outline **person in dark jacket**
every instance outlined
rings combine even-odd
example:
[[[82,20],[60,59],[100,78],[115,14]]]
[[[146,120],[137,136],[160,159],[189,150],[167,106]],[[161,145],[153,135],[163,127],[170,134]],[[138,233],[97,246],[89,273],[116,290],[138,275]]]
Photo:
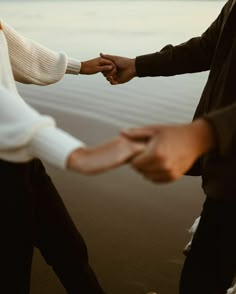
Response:
[[[116,71],[103,73],[112,85],[124,83],[135,77],[158,76],[171,76],[179,74],[192,73],[210,70],[208,79],[192,122],[187,124],[158,126],[160,125],[148,126],[127,130],[122,134],[135,141],[142,140],[147,141],[146,151],[135,157],[131,162],[132,166],[149,180],[156,182],[169,182],[177,179],[185,174],[202,176],[202,185],[206,198],[201,215],[201,219],[190,250],[184,265],[180,281],[180,294],[225,294],[231,284],[236,272],[236,238],[234,232],[236,224],[235,214],[236,208],[236,175],[235,171],[236,163],[236,0],[229,0],[224,6],[218,17],[202,35],[177,46],[167,45],[161,51],[151,54],[140,56],[134,59],[110,55],[100,55],[113,61],[117,67]]]

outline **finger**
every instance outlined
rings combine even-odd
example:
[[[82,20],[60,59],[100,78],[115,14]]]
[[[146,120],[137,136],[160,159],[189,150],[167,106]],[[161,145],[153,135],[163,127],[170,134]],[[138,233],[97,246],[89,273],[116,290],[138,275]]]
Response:
[[[113,66],[111,65],[102,65],[98,67],[98,71],[101,72],[108,72],[113,70]]]
[[[152,168],[153,168],[153,158],[149,155],[147,151],[145,149],[145,151],[133,158],[133,160],[131,162],[132,167],[142,172],[144,172],[149,169]]]
[[[153,182],[164,183],[166,183],[172,181],[168,174],[164,172],[160,171],[161,172],[146,172],[144,173],[140,172],[143,176],[144,178],[149,180]]]
[[[101,72],[106,79],[110,71],[103,71]]]
[[[112,85],[118,85],[119,83],[119,79],[118,81],[117,77],[115,78],[112,76],[108,77],[107,79],[110,83]]]
[[[106,54],[100,53],[100,57],[110,60],[114,62],[116,61],[117,57],[117,56]]]
[[[118,79],[116,73],[112,74],[114,75],[109,74],[109,72],[102,72],[102,73],[107,80],[107,81],[112,82],[117,82],[118,84]]]
[[[145,178],[155,183],[167,183],[172,181],[167,175],[163,174],[147,175],[148,174],[144,175]]]
[[[124,157],[121,161],[121,163],[129,163],[132,159],[133,158],[139,154],[143,152],[144,148],[145,147],[141,144],[135,144],[135,145],[131,147],[133,148],[127,149],[125,156],[124,155],[123,153],[123,157]]]
[[[105,145],[108,146],[108,145],[111,147],[107,148],[106,149],[106,156],[108,156],[108,151],[110,150],[113,162],[116,157],[117,164],[121,164],[127,162],[132,157],[136,155],[144,150],[144,148],[143,144],[135,143],[132,142],[122,137],[117,137],[116,139]]]
[[[115,66],[111,71],[106,71],[101,73],[105,76],[103,77],[109,78],[111,76],[115,76],[117,72],[117,70]]]
[[[150,139],[153,136],[154,132],[152,128],[148,127],[142,127],[138,128],[130,129],[123,130],[122,129],[121,134],[127,137],[132,140],[142,140],[146,141]]]
[[[132,162],[131,164],[133,168],[134,168],[140,172],[142,173],[146,173],[151,174],[164,173],[165,171],[156,164],[153,164],[153,160],[151,163],[151,161],[143,164],[142,165],[134,164],[133,161],[135,158],[136,157],[133,157]]]
[[[112,61],[107,59],[101,58],[99,64],[99,65],[103,66],[101,65],[113,65],[111,66],[115,67],[114,61],[113,63]]]
[[[132,154],[130,158],[129,157],[129,161],[130,163],[133,159],[134,158],[139,154],[145,151],[146,147],[146,144],[140,143],[136,143],[130,142],[130,143],[132,147],[131,150],[132,148]]]
[[[180,178],[181,176],[181,174],[177,174],[173,171],[161,169],[155,169],[151,171],[139,171],[146,177],[152,179],[155,181],[163,180],[161,181],[165,182],[171,182],[176,180]]]
[[[133,169],[139,173],[146,179],[153,182],[158,183],[166,183],[172,181],[168,175],[164,172],[158,171],[160,172],[143,172],[133,167]]]
[[[108,73],[108,78],[110,76],[115,77],[115,76],[117,72],[117,68],[115,67],[109,72]]]

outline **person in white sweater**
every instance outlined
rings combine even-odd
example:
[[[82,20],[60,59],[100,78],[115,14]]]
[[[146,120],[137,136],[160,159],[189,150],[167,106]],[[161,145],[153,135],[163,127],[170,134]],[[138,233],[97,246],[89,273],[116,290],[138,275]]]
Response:
[[[55,52],[33,41],[23,37],[5,22],[1,20],[0,25],[0,164],[1,186],[1,234],[0,257],[2,269],[0,280],[0,292],[7,294],[24,294],[29,293],[32,256],[34,246],[39,249],[48,264],[52,266],[55,272],[68,293],[98,294],[104,292],[88,262],[88,256],[85,242],[73,223],[57,191],[45,170],[41,161],[45,161],[61,169],[68,169],[87,174],[102,172],[122,164],[141,151],[143,147],[139,144],[132,143],[126,138],[119,136],[101,146],[89,148],[82,142],[57,127],[53,118],[41,114],[24,102],[17,90],[15,81],[40,85],[46,85],[54,83],[62,79],[65,74],[93,74],[114,69],[113,63],[100,57],[83,62],[68,58],[66,54]]]

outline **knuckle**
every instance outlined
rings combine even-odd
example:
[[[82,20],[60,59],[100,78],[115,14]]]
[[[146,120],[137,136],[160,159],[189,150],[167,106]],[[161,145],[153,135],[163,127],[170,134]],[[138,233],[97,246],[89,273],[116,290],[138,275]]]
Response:
[[[134,144],[130,143],[129,142],[129,147],[132,153],[134,153],[138,151],[139,150],[139,146],[138,145],[133,143]]]
[[[159,153],[157,153],[153,156],[153,160],[156,161],[162,170],[165,171],[169,170],[169,165],[168,161],[165,156]]]
[[[160,167],[163,173],[164,172],[168,178],[173,179],[176,177],[176,172],[172,164],[168,161],[164,159],[160,162]]]
[[[168,178],[171,180],[175,180],[176,178],[176,174],[173,170],[169,170],[168,174]]]
[[[156,159],[161,162],[165,161],[165,156],[163,152],[159,149],[157,148],[154,152],[154,154],[153,154]]]
[[[169,181],[172,181],[178,179],[179,176],[177,172],[173,169],[169,169],[167,174],[168,176]]]

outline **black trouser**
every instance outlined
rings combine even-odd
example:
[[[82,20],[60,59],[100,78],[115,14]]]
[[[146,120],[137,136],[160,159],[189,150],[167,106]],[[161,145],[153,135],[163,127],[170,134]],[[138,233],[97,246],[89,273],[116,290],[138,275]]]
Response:
[[[208,198],[204,204],[200,222],[192,243],[191,249],[187,256],[183,269],[180,284],[180,294],[225,294],[230,286],[236,273],[236,200],[214,200]]]
[[[0,198],[0,236],[1,240],[0,247],[0,265],[1,269],[0,280],[0,293],[9,294],[24,294],[29,293],[30,283],[30,277],[33,249],[35,245],[38,248],[48,264],[52,267],[69,294],[97,294],[104,293],[88,263],[87,249],[84,241],[72,221],[59,195],[50,179],[46,173],[43,166],[39,160],[34,160],[29,163],[20,164],[10,163],[4,161],[0,161]]]

